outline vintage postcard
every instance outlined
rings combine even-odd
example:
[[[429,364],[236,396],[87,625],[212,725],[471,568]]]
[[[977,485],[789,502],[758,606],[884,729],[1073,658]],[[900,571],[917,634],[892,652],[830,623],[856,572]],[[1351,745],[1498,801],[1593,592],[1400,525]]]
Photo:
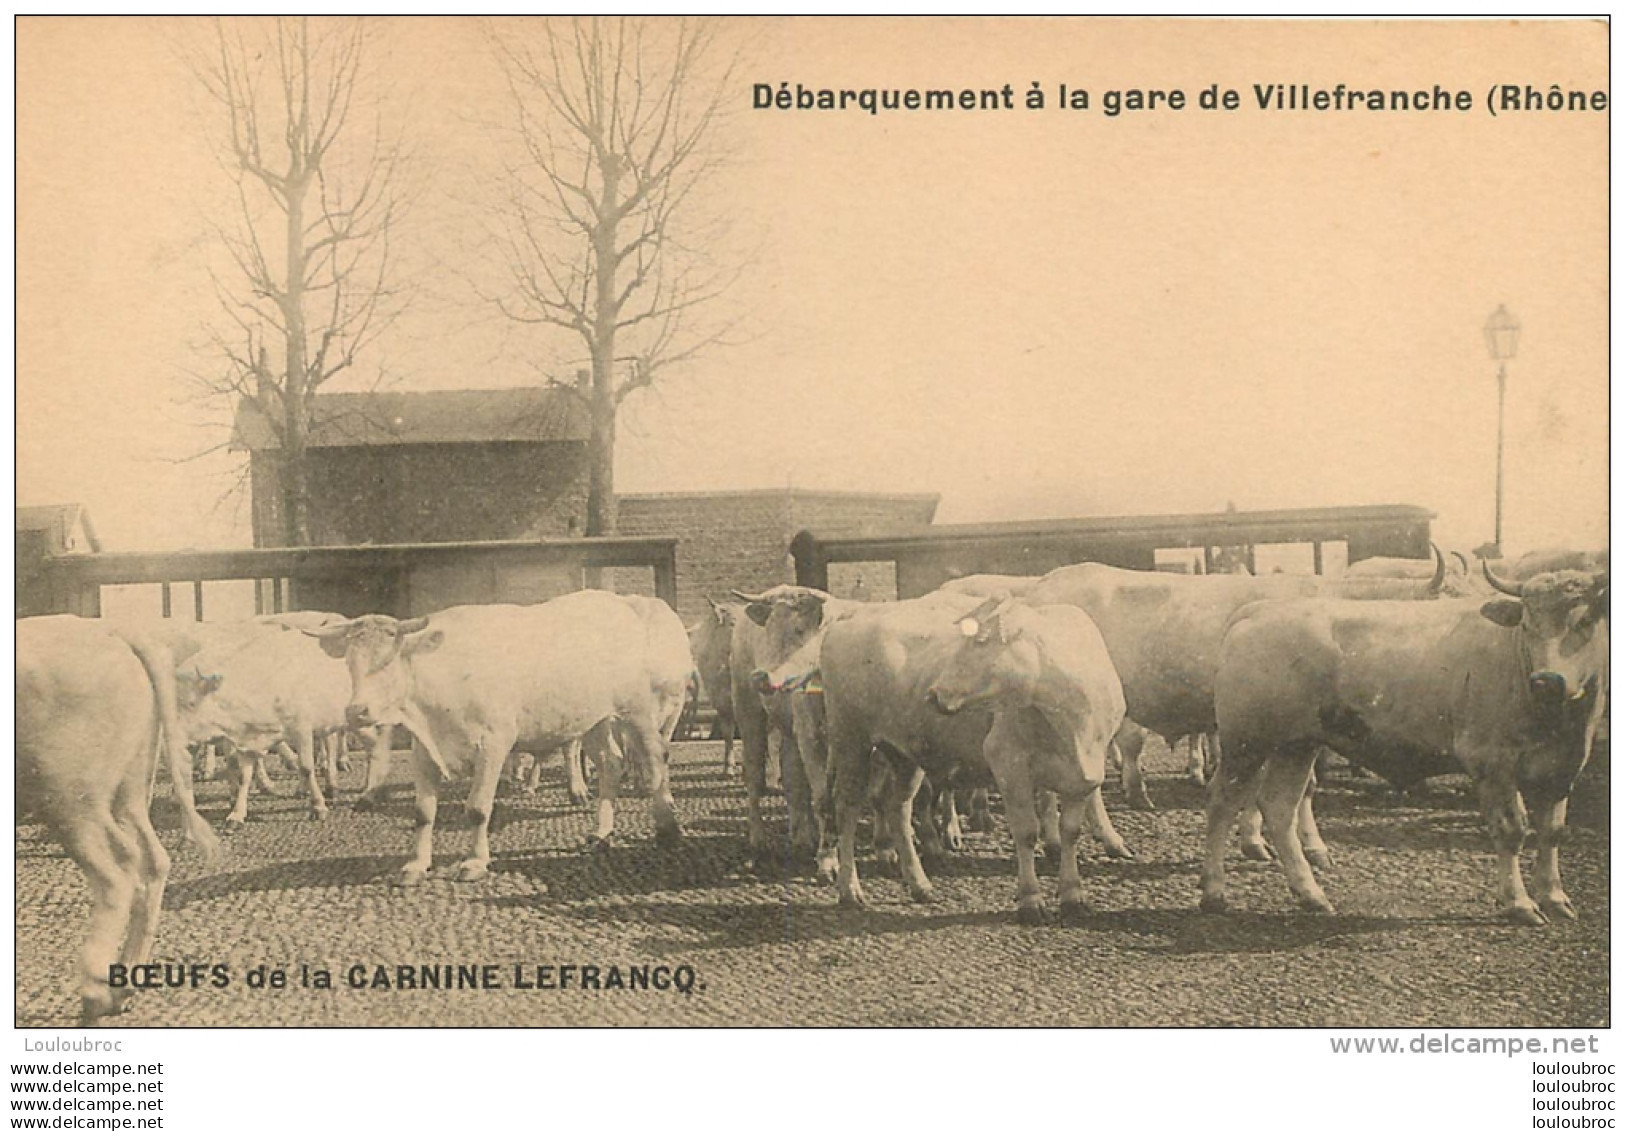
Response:
[[[1503,1030],[1582,1037],[1612,1023],[1607,652],[1609,406],[1609,26],[1602,20],[791,19],[81,19],[16,22],[17,783],[15,1025],[20,1028],[873,1027],[1400,1030],[1405,1040]]]

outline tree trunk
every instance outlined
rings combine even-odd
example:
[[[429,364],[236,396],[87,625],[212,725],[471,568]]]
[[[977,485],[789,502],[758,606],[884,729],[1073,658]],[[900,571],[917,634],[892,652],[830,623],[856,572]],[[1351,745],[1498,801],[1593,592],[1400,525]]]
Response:
[[[288,187],[287,228],[287,278],[283,306],[285,336],[284,457],[283,481],[285,502],[284,515],[287,544],[294,546],[310,545],[308,474],[308,439],[311,405],[307,392],[306,330],[303,306],[306,266],[304,238],[303,203],[309,179],[290,177]]]
[[[586,536],[614,535],[616,527],[616,504],[614,494],[614,455],[617,412],[614,365],[616,329],[619,312],[616,300],[616,238],[618,233],[620,160],[614,153],[603,157],[603,182],[599,220],[592,233],[592,254],[596,288],[593,306],[591,415],[592,427]]]

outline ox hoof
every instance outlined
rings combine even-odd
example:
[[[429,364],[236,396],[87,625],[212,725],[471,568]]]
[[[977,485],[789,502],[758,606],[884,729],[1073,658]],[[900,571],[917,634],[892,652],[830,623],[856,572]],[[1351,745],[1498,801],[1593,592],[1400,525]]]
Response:
[[[926,887],[910,887],[909,892],[911,898],[915,903],[928,904],[938,902],[939,898],[935,890],[928,886]]]
[[[867,900],[861,891],[843,891],[839,893],[838,905],[840,909],[851,911],[866,911],[868,906]]]
[[[1062,899],[1059,908],[1059,917],[1061,922],[1074,924],[1079,923],[1088,917],[1090,909],[1087,903],[1081,898]]]
[[[1143,790],[1136,793],[1130,793],[1127,798],[1128,807],[1132,810],[1151,812],[1156,811],[1156,807],[1147,794]]]
[[[1135,853],[1125,843],[1120,841],[1104,843],[1103,848],[1108,858],[1120,860],[1132,860],[1136,859]]]
[[[1307,913],[1321,915],[1335,915],[1334,907],[1322,893],[1321,895],[1301,895],[1297,897],[1297,905],[1300,910]]]
[[[318,822],[325,821],[328,816],[328,810],[325,809],[317,810],[312,809],[309,814],[309,819],[314,822]]]
[[[355,798],[351,806],[355,813],[368,814],[376,812],[380,805],[379,798],[363,793]]]
[[[1539,905],[1543,912],[1552,919],[1559,919],[1572,921],[1577,920],[1578,916],[1572,903],[1566,895],[1560,893],[1541,900]]]
[[[817,877],[820,882],[833,885],[838,879],[838,865],[834,860],[826,861],[820,860],[817,866]]]
[[[1228,910],[1226,897],[1222,893],[1214,894],[1202,894],[1198,909],[1203,913],[1212,914],[1222,914]]]
[[[1025,903],[1018,906],[1016,917],[1019,924],[1030,926],[1042,925],[1048,921],[1048,915],[1042,904],[1037,902]]]
[[[1273,858],[1273,854],[1267,845],[1260,841],[1244,841],[1241,845],[1241,854],[1245,859],[1262,862],[1270,862]]]
[[[589,803],[589,796],[584,792],[579,792],[572,790],[569,794],[569,800],[572,805],[578,807],[586,807]]]
[[[898,853],[893,849],[883,849],[876,852],[877,866],[889,875],[896,875],[901,871]]]
[[[475,882],[485,879],[489,874],[487,861],[465,860],[458,865],[452,877],[455,882]]]
[[[583,839],[582,852],[589,855],[596,855],[608,852],[611,847],[612,835],[600,836],[596,834],[589,834]]]
[[[396,886],[407,887],[414,887],[423,884],[427,878],[427,870],[412,866],[408,866],[399,873],[395,881]]]
[[[1307,861],[1312,867],[1318,870],[1328,870],[1332,865],[1332,860],[1329,852],[1326,848],[1312,849],[1305,848],[1304,854]]]
[[[659,846],[668,848],[680,845],[683,839],[681,828],[675,825],[659,827],[655,834],[655,841]]]
[[[1546,926],[1549,921],[1539,908],[1531,902],[1526,901],[1511,905],[1503,909],[1502,916],[1514,924],[1530,926]]]

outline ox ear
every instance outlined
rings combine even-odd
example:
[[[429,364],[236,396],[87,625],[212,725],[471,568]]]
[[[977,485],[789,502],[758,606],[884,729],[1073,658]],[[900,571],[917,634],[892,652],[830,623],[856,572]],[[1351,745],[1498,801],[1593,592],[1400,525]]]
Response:
[[[1510,599],[1494,599],[1484,603],[1480,608],[1481,615],[1503,628],[1513,628],[1522,622],[1524,608],[1522,601]]]
[[[807,595],[800,598],[798,605],[798,612],[812,617],[814,625],[822,624],[825,616],[825,602],[820,598]]]
[[[402,655],[407,657],[430,653],[438,649],[444,643],[444,634],[442,630],[425,631],[429,624],[429,618],[425,616],[400,622],[397,628],[397,639],[400,643]]]
[[[765,626],[770,618],[773,606],[768,602],[756,601],[746,605],[745,611],[750,620],[759,626]]]
[[[332,658],[340,660],[345,659],[348,649],[348,642],[346,637],[342,635],[336,636],[318,636],[318,641],[325,654]]]

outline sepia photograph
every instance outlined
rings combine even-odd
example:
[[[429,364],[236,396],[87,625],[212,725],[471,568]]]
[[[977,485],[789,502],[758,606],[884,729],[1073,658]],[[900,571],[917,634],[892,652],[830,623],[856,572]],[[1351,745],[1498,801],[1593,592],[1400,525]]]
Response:
[[[22,17],[15,20],[15,1030],[51,1030],[962,1029],[1381,1031],[1399,1042],[1512,1040],[1515,1125],[1548,1112],[1527,1054],[1594,1055],[1612,1020],[1609,698],[1609,29],[1606,20],[1256,20],[1043,18]]]

